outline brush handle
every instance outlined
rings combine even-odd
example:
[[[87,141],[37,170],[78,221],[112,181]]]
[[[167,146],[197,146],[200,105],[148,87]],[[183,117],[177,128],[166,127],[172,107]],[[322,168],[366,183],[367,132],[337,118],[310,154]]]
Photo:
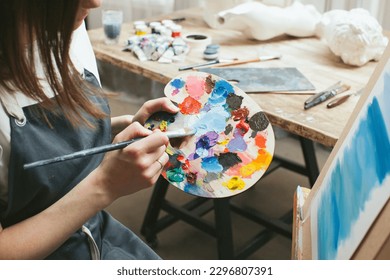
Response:
[[[186,66],[181,67],[177,70],[181,71],[193,69],[199,68],[215,64],[219,63],[219,60],[213,60],[208,62],[202,63],[194,64]]]
[[[217,64],[211,67],[215,68],[218,67],[230,66],[242,64],[248,63],[257,62],[261,61],[260,58],[254,58],[256,59],[239,60],[236,61],[223,63]]]
[[[336,99],[332,101],[327,104],[327,108],[332,108],[337,106],[345,102],[351,95],[352,94],[348,94],[348,95],[343,96]]]
[[[350,96],[354,95],[357,96],[361,94],[363,92],[364,88],[362,88],[354,93],[350,93],[344,96],[338,98],[332,101],[327,104],[327,108],[329,108],[329,109],[337,106],[343,103],[348,100]]]
[[[53,163],[61,162],[65,161],[79,158],[96,154],[103,153],[115,150],[122,149],[131,144],[135,142],[144,138],[145,137],[138,137],[130,140],[114,143],[108,144],[79,151],[69,154],[49,159],[37,161],[35,162],[24,164],[24,169],[28,169]],[[169,139],[174,138],[183,137],[193,135],[197,132],[195,128],[185,128],[183,129],[168,131],[164,133]]]
[[[42,166],[58,162],[63,162],[63,161],[75,159],[83,157],[97,154],[115,150],[122,149],[127,146],[143,138],[135,138],[130,140],[111,144],[109,144],[84,150],[69,154],[49,159],[38,161],[31,163],[25,164],[24,166],[24,170],[40,166]]]

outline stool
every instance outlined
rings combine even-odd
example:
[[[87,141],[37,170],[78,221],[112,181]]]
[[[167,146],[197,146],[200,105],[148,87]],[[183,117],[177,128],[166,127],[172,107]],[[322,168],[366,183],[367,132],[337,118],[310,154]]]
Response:
[[[291,227],[292,219],[292,210],[287,213],[278,219],[273,219],[249,207],[238,206],[232,202],[229,197],[225,198],[209,198],[197,197],[183,205],[179,206],[169,201],[165,197],[170,183],[161,176],[155,186],[142,224],[141,233],[149,244],[153,247],[157,246],[157,234],[180,219],[201,230],[209,234],[217,239],[218,259],[244,259],[268,242],[276,234],[280,234],[292,239],[292,231]],[[268,175],[280,167],[288,169],[301,174],[307,176],[311,185],[313,185],[319,173],[313,142],[300,136],[299,139],[304,157],[305,165],[303,166],[292,161],[284,158],[274,156],[273,160],[267,171],[263,176],[264,177]],[[267,228],[261,231],[242,248],[238,251],[234,249],[231,219],[230,211],[233,211]],[[201,217],[214,209],[215,219],[215,223],[210,223]],[[165,211],[168,215],[158,219],[160,211]]]

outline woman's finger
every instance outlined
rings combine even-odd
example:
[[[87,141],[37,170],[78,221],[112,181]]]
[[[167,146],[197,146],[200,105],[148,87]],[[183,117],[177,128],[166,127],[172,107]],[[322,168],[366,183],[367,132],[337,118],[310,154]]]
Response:
[[[136,114],[134,115],[133,122],[138,122],[142,124],[144,124],[149,117],[153,114],[157,112],[164,111],[171,113],[177,113],[180,109],[172,103],[167,97],[162,97],[164,98],[161,98],[150,100],[144,103],[144,104]]]
[[[163,152],[163,154],[153,162],[150,166],[150,172],[149,176],[152,178],[153,178],[160,175],[164,167],[167,163],[169,159],[169,157],[167,153]]]
[[[133,123],[129,126],[116,135],[113,142],[118,142],[125,141],[136,138],[145,137],[153,133],[153,132],[136,122],[134,123]]]
[[[167,136],[162,132],[158,130],[155,130],[154,132],[140,140],[135,142],[128,146],[123,150],[126,152],[134,152],[134,150],[141,152],[145,154],[153,154],[158,153],[160,154],[165,151],[166,148],[169,143],[169,140]],[[154,160],[158,157],[156,156],[155,155]]]

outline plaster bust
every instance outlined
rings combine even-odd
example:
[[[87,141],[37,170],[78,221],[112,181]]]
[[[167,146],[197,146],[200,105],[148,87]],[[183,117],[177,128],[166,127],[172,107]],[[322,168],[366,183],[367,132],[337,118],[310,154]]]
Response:
[[[361,66],[372,60],[379,60],[389,40],[382,34],[382,28],[375,18],[371,16],[367,10],[357,8],[349,11],[341,10],[333,10],[323,14],[322,18],[317,27],[317,36],[323,39],[328,45],[331,50],[335,55],[340,56],[344,63],[356,66]]]
[[[311,5],[304,5],[299,2],[295,2],[291,5],[286,7],[270,6],[255,1],[251,1],[236,6],[230,9],[224,10],[215,15],[216,19],[212,27],[218,29],[231,29],[241,31],[245,36],[259,40],[267,40],[285,34],[298,37],[305,37],[315,35],[315,28],[321,17],[320,13]]]
[[[221,29],[230,29],[240,31],[247,37],[259,40],[267,40],[285,34],[297,37],[302,37],[317,36],[325,41],[333,53],[341,58],[344,63],[355,66],[361,66],[372,60],[379,60],[389,40],[382,33],[382,28],[375,18],[371,16],[367,10],[359,8],[348,11],[344,10],[332,10],[321,15],[313,5],[304,5],[297,1],[288,7],[270,6],[257,1],[239,0],[246,2],[216,13],[210,18],[210,11],[205,14],[205,20],[212,28]],[[218,4],[215,0],[213,5]]]

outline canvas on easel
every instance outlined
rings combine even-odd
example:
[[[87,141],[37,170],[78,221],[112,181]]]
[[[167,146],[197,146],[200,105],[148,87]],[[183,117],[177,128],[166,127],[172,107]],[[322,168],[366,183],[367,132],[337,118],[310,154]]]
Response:
[[[390,195],[390,55],[390,47],[388,47],[365,89],[365,93],[360,99],[347,124],[339,140],[334,148],[302,208],[302,219],[298,221],[296,239],[294,243],[299,253],[295,257],[306,259],[346,259],[375,256],[384,245],[390,234],[390,227],[378,223],[381,219],[385,221],[389,217],[388,202]],[[374,247],[378,251],[371,254],[365,254],[364,250],[373,250]],[[377,231],[372,231],[375,226]]]

